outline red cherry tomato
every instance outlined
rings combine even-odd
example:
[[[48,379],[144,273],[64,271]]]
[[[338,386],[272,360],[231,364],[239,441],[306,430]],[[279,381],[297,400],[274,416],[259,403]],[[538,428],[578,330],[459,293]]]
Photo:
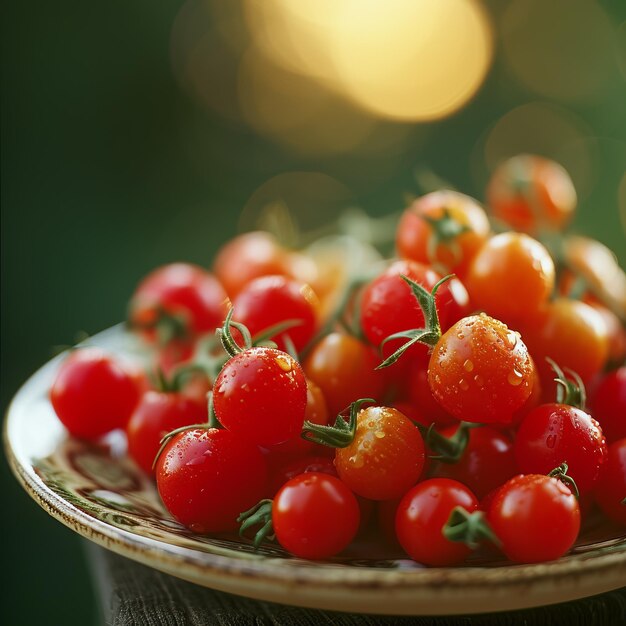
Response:
[[[131,372],[110,356],[98,348],[89,347],[75,350],[64,360],[59,369],[50,391],[52,405],[58,417],[70,434],[79,438],[93,440],[117,428],[124,428],[139,400],[140,390]]]
[[[304,362],[303,367],[308,379],[314,381],[321,389],[327,402],[330,415],[337,415],[357,399],[367,397],[382,399],[387,376],[385,371],[374,371],[380,360],[372,348],[351,335],[334,332],[324,337],[317,343]]]
[[[478,501],[472,492],[464,485],[456,481],[443,478],[436,478],[421,482],[406,493],[397,508],[395,524],[397,538],[402,547],[413,560],[429,566],[448,566],[462,562],[472,551],[465,544],[448,540],[443,534],[443,530],[454,508],[459,506],[471,513],[478,508]]]
[[[519,230],[530,232],[536,232],[542,229],[562,230],[573,216],[577,201],[576,191],[569,175],[559,164],[543,157],[532,155],[520,155],[511,158],[499,165],[491,177],[487,190],[487,198],[495,216]]]
[[[487,513],[488,522],[502,544],[502,551],[510,560],[521,563],[534,563],[558,559],[570,549],[578,535],[580,524],[580,512],[577,500],[568,487],[555,478],[537,474],[516,476],[499,488],[493,497]]]
[[[167,392],[149,391],[144,394],[129,421],[126,428],[128,443],[128,453],[144,472],[148,474],[153,474],[152,467],[162,439],[167,433],[184,426],[206,423],[208,418],[206,401],[201,403],[176,392]]]
[[[220,326],[227,313],[227,296],[219,281],[210,273],[197,266],[185,263],[175,263],[158,268],[150,273],[138,286],[130,302],[129,317],[132,327],[138,330],[147,341],[164,343],[177,338],[192,338],[204,333],[211,333]]]
[[[581,495],[589,492],[596,481],[607,455],[606,442],[597,422],[589,415],[580,409],[564,404],[553,403],[541,405],[529,413],[521,423],[516,435],[514,449],[518,467],[521,472],[546,474],[564,462],[569,466],[568,474],[574,479]]]
[[[448,463],[438,462],[430,471],[431,476],[453,479],[464,484],[480,499],[517,473],[517,469],[513,449],[513,443],[510,438],[494,428],[485,426],[470,429],[468,444],[458,462],[454,463]],[[443,436],[450,437],[456,432],[459,426],[451,426],[440,431]]]
[[[399,221],[396,236],[396,245],[400,257],[417,261],[424,264],[441,266],[447,273],[452,272],[463,276],[470,261],[487,238],[490,230],[489,221],[482,207],[472,198],[454,191],[437,191],[418,198],[405,210]]]
[[[155,466],[158,492],[166,508],[179,522],[198,533],[220,532],[234,529],[238,526],[236,520],[240,513],[248,509],[261,499],[266,489],[267,469],[264,457],[256,446],[224,429],[191,429],[175,435],[169,442],[159,457]]]
[[[591,412],[600,425],[608,443],[626,437],[626,366],[622,366],[602,377],[599,383],[594,387],[590,397]]]
[[[626,506],[623,502],[626,498],[626,438],[622,438],[611,444],[608,449],[608,458],[595,489],[595,498],[602,511],[611,519],[622,524],[626,524]]]
[[[421,475],[424,464],[424,443],[418,428],[405,416],[394,408],[374,406],[363,409],[358,413],[355,434],[352,442],[346,448],[337,448],[335,455],[335,463],[339,476],[356,494],[372,500],[387,500],[399,497],[415,484]]]
[[[511,423],[514,413],[527,401],[532,389],[534,366],[527,349],[517,332],[508,329],[507,325],[484,314],[463,318],[443,334],[433,349],[428,367],[428,382],[435,399],[453,416],[460,420],[484,423]]]
[[[509,323],[524,319],[541,307],[552,293],[555,279],[555,269],[553,261],[545,247],[534,239],[522,233],[512,232],[505,232],[492,237],[476,254],[465,277],[465,282],[473,307],[486,312],[491,316]]]
[[[253,336],[272,326],[287,320],[297,320],[299,324],[271,338],[281,350],[286,350],[285,336],[289,337],[298,352],[302,350],[312,338],[317,328],[317,313],[319,302],[313,290],[306,284],[281,276],[273,275],[258,278],[250,282],[240,291],[233,304],[236,320],[245,325]]]
[[[330,557],[340,552],[348,546],[355,536],[359,527],[359,508],[355,497],[345,484],[335,477],[322,473],[311,472],[296,476],[284,485],[276,495],[272,508],[272,521],[276,538],[282,547],[298,557],[310,559],[322,559]]]
[[[258,347],[245,350],[232,357],[223,367],[214,384],[213,393],[214,410],[221,424],[236,435],[263,446],[269,446],[281,443],[296,436],[302,429],[307,401],[307,389],[305,377],[299,364],[287,353],[271,348]]]
[[[424,326],[424,317],[422,311],[409,286],[400,276],[406,276],[422,286],[428,291],[441,279],[440,275],[425,265],[410,261],[397,261],[364,289],[361,301],[361,324],[365,335],[370,343],[377,347],[391,334]],[[437,292],[435,300],[441,328],[445,330],[467,313],[468,299],[467,292],[459,280],[453,278],[441,286]],[[387,342],[383,349],[383,356],[387,357],[405,342],[402,338]],[[427,348],[421,344],[410,349],[412,355],[420,355],[423,361],[427,359]]]
[[[233,298],[252,280],[261,276],[274,275],[290,275],[287,251],[278,243],[274,236],[261,230],[240,235],[227,242],[219,251],[215,259],[214,266],[215,274],[224,286],[229,296]]]

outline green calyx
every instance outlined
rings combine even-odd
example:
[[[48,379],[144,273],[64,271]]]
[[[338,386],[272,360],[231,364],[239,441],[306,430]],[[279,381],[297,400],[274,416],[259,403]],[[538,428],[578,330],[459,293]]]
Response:
[[[482,541],[489,541],[498,546],[502,544],[486,520],[484,512],[477,510],[471,513],[459,505],[453,509],[449,518],[442,530],[444,537],[450,541],[463,543],[471,549],[476,549]]]
[[[582,380],[578,374],[569,368],[564,368],[569,377],[565,375],[564,371],[550,358],[546,356],[546,360],[550,365],[556,375],[554,379],[557,383],[556,402],[560,404],[566,404],[585,411],[586,399],[586,392],[584,384]]]
[[[461,422],[453,435],[449,437],[444,436],[436,430],[434,423],[427,427],[420,424],[416,424],[422,435],[426,445],[434,454],[428,457],[444,463],[451,464],[457,463],[463,457],[469,441],[470,430],[481,425],[476,423]]]
[[[389,341],[401,338],[409,339],[405,343],[379,365],[376,369],[382,369],[395,363],[410,347],[419,342],[433,348],[441,337],[441,329],[435,303],[435,296],[440,286],[455,276],[450,274],[438,281],[429,292],[421,285],[404,275],[400,276],[410,287],[424,315],[425,324],[424,328],[408,330],[392,334],[381,343],[381,348]]]
[[[376,400],[369,398],[359,399],[352,403],[349,408],[350,412],[348,422],[342,415],[343,411],[337,417],[333,426],[318,425],[308,421],[304,421],[301,437],[307,441],[323,445],[334,448],[345,448],[353,441],[356,430],[357,416],[363,404],[375,404]]]
[[[256,550],[266,539],[273,539],[272,509],[273,501],[270,499],[263,499],[250,509],[240,514],[236,521],[240,524],[239,535],[241,536],[250,528],[260,526],[253,539],[253,544]]]
[[[186,363],[173,368],[171,377],[167,378],[161,368],[158,368],[151,377],[156,390],[166,393],[175,393],[180,392],[189,377],[195,374],[201,374],[209,378],[209,373],[204,365],[193,363]]]
[[[568,487],[572,492],[576,498],[579,498],[579,491],[575,481],[572,477],[567,474],[568,470],[568,464],[564,461],[561,465],[551,471],[547,475],[550,477],[556,478]]]
[[[437,258],[438,246],[442,245],[452,253],[455,262],[459,262],[461,251],[457,239],[463,234],[472,230],[465,224],[462,224],[452,216],[449,208],[444,208],[441,216],[437,217],[426,216],[422,215],[421,218],[429,224],[431,228],[431,232],[427,244],[427,255],[430,262],[434,265],[440,264]]]

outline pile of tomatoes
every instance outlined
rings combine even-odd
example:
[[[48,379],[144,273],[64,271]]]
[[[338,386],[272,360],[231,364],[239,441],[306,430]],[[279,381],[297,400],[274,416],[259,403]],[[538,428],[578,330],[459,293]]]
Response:
[[[62,364],[50,393],[54,409],[71,435],[92,441],[119,427],[126,430],[129,455],[142,470],[153,475],[163,503],[174,518],[197,533],[240,532],[254,542],[275,540],[286,550],[301,558],[324,559],[342,552],[366,526],[370,536],[428,566],[446,566],[463,562],[478,546],[500,551],[514,562],[539,562],[559,558],[571,548],[586,517],[600,510],[612,523],[626,525],[626,276],[609,250],[599,242],[565,232],[576,206],[576,191],[567,173],[556,162],[525,154],[502,163],[486,189],[489,215],[477,201],[456,191],[436,191],[416,199],[398,219],[394,259],[385,259],[370,245],[347,236],[323,239],[302,250],[288,250],[266,231],[239,235],[221,247],[211,271],[183,262],[157,268],[139,284],[129,304],[129,328],[146,344],[147,361],[142,371],[95,347],[76,348]]]

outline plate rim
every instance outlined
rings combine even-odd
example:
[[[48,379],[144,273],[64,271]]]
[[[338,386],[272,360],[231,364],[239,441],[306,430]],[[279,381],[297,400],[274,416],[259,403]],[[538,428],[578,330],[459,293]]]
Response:
[[[19,389],[8,406],[3,424],[3,442],[7,460],[12,472],[26,492],[50,515],[78,534],[121,555],[175,576],[227,592],[280,602],[276,595],[267,591],[266,586],[291,587],[297,583],[306,586],[305,598],[289,596],[290,603],[315,608],[334,608],[351,602],[331,602],[329,607],[306,598],[329,593],[339,580],[344,591],[362,595],[378,591],[416,594],[416,599],[429,594],[441,595],[442,587],[450,594],[474,588],[490,590],[495,585],[504,591],[521,586],[540,587],[546,580],[557,581],[564,589],[569,579],[574,582],[582,576],[601,572],[606,583],[591,593],[574,593],[565,599],[573,599],[622,587],[626,578],[626,538],[606,553],[595,554],[591,552],[571,555],[557,561],[535,564],[508,564],[494,567],[476,566],[464,567],[397,569],[326,563],[310,563],[295,559],[288,560],[270,557],[240,558],[185,548],[118,528],[94,517],[76,507],[49,488],[36,473],[31,462],[23,460],[11,441],[10,432],[16,413],[15,408],[38,382],[57,367],[64,355],[59,355],[38,368]],[[550,597],[545,597],[538,603],[513,602],[508,608],[483,608],[463,613],[505,610],[550,604]],[[96,340],[120,333],[120,324],[93,336]],[[454,614],[454,607],[447,606],[445,612],[428,611],[421,614]],[[397,614],[420,614],[407,612],[399,605]],[[238,583],[244,590],[236,591],[230,583]],[[562,596],[553,602],[564,601]],[[374,612],[371,605],[366,612]]]

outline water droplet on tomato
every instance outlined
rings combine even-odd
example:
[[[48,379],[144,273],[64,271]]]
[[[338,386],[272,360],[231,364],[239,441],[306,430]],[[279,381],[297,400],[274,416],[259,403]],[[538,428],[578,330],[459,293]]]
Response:
[[[275,361],[282,370],[289,373],[292,369],[292,360],[287,356],[279,355],[275,357]]]
[[[547,437],[546,442],[547,447],[553,449],[556,443],[556,435],[552,434]]]
[[[467,381],[465,379],[461,379],[459,382],[459,386],[462,390],[466,391],[469,389],[469,385]]]
[[[509,384],[513,386],[517,386],[521,384],[523,377],[522,373],[521,373],[515,369],[514,369],[508,374],[507,379]]]
[[[385,433],[382,431],[376,431],[375,433],[375,437],[379,439],[383,439],[385,437]]]
[[[473,371],[474,367],[474,366],[473,362],[469,359],[467,359],[463,364],[464,369],[469,372]]]

